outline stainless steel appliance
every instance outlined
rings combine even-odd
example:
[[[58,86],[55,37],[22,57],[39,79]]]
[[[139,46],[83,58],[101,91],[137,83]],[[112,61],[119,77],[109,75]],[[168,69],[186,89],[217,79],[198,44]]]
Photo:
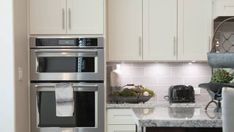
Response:
[[[171,86],[169,89],[168,94],[169,95],[164,97],[167,98],[168,98],[169,102],[172,103],[195,103],[195,97],[194,88],[192,86],[178,85],[174,85],[176,86]]]
[[[30,61],[31,67],[30,66],[31,76],[30,99],[31,107],[30,105],[31,113],[31,131],[34,132],[104,132],[104,65],[103,42],[103,38],[99,37],[95,38],[50,38],[34,37],[30,39],[30,48],[31,56]],[[55,93],[57,83],[67,83],[71,84],[73,90],[74,106],[74,111],[72,116],[64,116],[66,117],[56,116],[56,100]]]
[[[56,83],[31,83],[31,128],[32,132],[62,132],[62,130],[68,128],[72,129],[72,132],[104,132],[104,88],[103,83],[73,83],[74,95],[75,100],[74,107],[75,108],[74,113],[72,117],[56,117],[55,86]]]
[[[30,38],[30,45],[31,51],[30,49],[31,59],[31,80],[38,80],[44,81],[51,80],[65,80],[69,81],[74,80],[104,80],[104,68],[103,38],[98,38]]]

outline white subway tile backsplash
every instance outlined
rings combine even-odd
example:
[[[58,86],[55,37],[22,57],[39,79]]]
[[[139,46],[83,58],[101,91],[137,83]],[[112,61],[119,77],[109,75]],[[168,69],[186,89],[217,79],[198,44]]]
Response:
[[[156,98],[157,103],[167,103],[167,102],[164,98],[168,93],[168,88],[172,85],[180,85],[178,84],[187,85],[191,85],[197,88],[200,83],[210,82],[211,72],[211,68],[206,64],[208,63],[191,63],[193,64],[185,63],[150,63],[144,62],[146,63],[120,63],[120,67],[119,72],[121,83],[120,85],[123,86],[127,84],[130,84],[143,85],[155,91],[157,95]],[[201,93],[200,95],[196,95],[197,100],[196,98],[197,103],[206,104],[210,98],[209,97],[207,92],[203,89],[201,89]],[[107,86],[109,87],[110,76],[109,75],[114,66],[119,63],[107,63]],[[109,88],[108,90],[107,88],[107,93],[111,93],[111,88]]]

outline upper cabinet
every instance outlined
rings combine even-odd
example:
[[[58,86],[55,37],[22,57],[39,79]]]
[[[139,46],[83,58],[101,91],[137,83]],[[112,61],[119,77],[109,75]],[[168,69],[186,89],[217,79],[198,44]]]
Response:
[[[109,61],[124,60],[170,61],[183,60],[197,60],[201,61],[206,60],[206,55],[209,50],[209,46],[211,34],[211,29],[212,25],[211,21],[212,15],[212,0],[140,0],[108,0],[108,35],[109,57]]]
[[[121,60],[142,60],[142,7],[142,0],[108,0],[108,33],[109,59],[114,61]]]
[[[70,34],[102,34],[103,32],[103,21],[104,23],[103,16],[103,0],[68,0],[67,3],[67,8],[68,14],[67,19],[69,23],[68,24],[68,28],[67,32]]]
[[[176,60],[177,55],[176,52],[177,44],[176,40],[177,36],[177,0],[143,0],[143,19],[143,42],[144,46],[143,51],[144,54],[143,59],[146,60]]]
[[[178,60],[207,60],[207,53],[209,52],[210,48],[212,28],[212,1],[210,0],[178,0],[178,53]]]
[[[30,0],[30,33],[33,34],[61,34],[66,33],[66,1],[64,0]]]
[[[104,20],[104,5],[103,0],[30,0],[30,34],[103,34]]]

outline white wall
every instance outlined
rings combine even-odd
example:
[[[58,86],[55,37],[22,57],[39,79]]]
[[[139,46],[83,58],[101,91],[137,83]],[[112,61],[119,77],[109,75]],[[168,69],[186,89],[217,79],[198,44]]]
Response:
[[[29,132],[29,125],[28,94],[28,74],[27,55],[28,51],[27,44],[27,0],[0,0],[0,41],[1,39],[0,46],[0,90],[0,132]],[[23,79],[18,81],[18,68],[21,67],[23,72]]]
[[[13,7],[12,0],[0,0],[0,41],[0,85],[0,108],[0,131],[3,132],[15,132],[15,128],[14,115],[15,117],[14,108],[15,108],[14,103],[14,68],[13,37]]]
[[[15,124],[16,132],[28,132],[29,130],[29,112],[28,105],[29,107],[28,94],[28,51],[27,30],[27,0],[14,0],[13,6],[14,8],[14,45],[15,51],[14,49],[15,57],[15,94]],[[22,78],[23,79],[19,80],[19,71],[17,70],[22,70]]]

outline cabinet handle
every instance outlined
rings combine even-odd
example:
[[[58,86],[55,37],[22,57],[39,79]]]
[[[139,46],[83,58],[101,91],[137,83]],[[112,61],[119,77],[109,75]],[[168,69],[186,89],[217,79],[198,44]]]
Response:
[[[139,56],[142,56],[142,38],[143,37],[139,36]]]
[[[62,29],[65,29],[65,9],[63,7],[62,12]]]
[[[174,48],[173,55],[176,56],[176,47],[177,49],[176,42],[176,36],[174,36],[173,39],[173,43],[174,47],[172,48]]]
[[[69,7],[68,11],[69,15],[69,29],[71,29],[71,9]]]

